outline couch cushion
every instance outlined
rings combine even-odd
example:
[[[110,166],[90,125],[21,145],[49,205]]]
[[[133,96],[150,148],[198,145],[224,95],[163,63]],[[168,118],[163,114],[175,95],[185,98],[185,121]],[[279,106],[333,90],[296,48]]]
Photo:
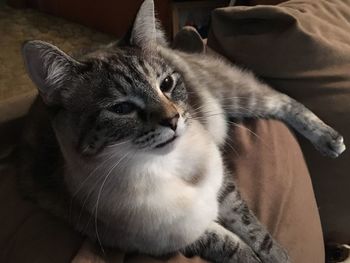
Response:
[[[113,39],[112,37],[104,34],[98,33],[81,25],[75,24],[59,18],[52,17],[30,9],[22,10],[17,10],[6,7],[0,7],[0,30],[1,34],[0,49],[0,102],[26,93],[31,94],[35,88],[25,71],[20,49],[22,44],[25,40],[39,39],[57,45],[63,50],[67,52],[96,45],[103,43],[107,43]]]
[[[98,30],[104,32],[108,33],[120,38],[125,34],[131,25],[139,7],[144,0],[123,1],[107,0],[101,0],[97,1],[91,0],[44,0],[7,0],[9,4],[14,7],[24,8],[27,7],[34,7],[42,12],[48,13]],[[172,22],[171,9],[172,1],[168,0],[162,0],[160,1],[155,1],[155,5],[157,12],[157,16],[160,20],[164,29],[169,35],[172,31]]]
[[[213,13],[211,34],[207,44],[236,62],[252,70],[273,87],[287,94],[305,104],[327,123],[344,135],[346,141],[350,141],[350,0],[291,0],[276,6],[234,7],[218,9]],[[305,140],[301,139],[303,150],[313,179],[325,234],[327,238],[342,242],[350,242],[350,229],[348,225],[350,218],[350,210],[347,209],[350,196],[349,186],[350,182],[349,172],[350,168],[350,151],[348,150],[339,159],[330,159],[322,156]]]

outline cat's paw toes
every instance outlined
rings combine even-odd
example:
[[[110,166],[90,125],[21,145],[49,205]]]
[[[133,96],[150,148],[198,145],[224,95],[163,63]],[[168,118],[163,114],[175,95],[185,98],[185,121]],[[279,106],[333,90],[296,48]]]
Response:
[[[262,255],[258,255],[261,257],[261,261],[264,263],[290,263],[290,259],[288,253],[281,247],[277,244],[274,244],[274,245],[270,251],[269,253],[262,253]]]
[[[328,156],[334,158],[338,157],[346,148],[343,137],[338,133],[336,131],[332,130],[331,132],[324,133],[317,141],[315,145],[316,147],[323,155]]]
[[[230,262],[239,263],[261,263],[264,261],[261,261],[254,251],[249,247],[245,247],[247,248],[241,250]]]
[[[290,259],[287,252],[283,249],[279,249],[277,252],[272,254],[270,259],[267,261],[265,262],[274,263],[290,263]]]

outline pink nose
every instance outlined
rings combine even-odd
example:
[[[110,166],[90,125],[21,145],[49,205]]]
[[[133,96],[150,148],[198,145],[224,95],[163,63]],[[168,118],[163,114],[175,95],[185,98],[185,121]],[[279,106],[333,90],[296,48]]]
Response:
[[[159,123],[160,125],[171,128],[174,132],[176,130],[179,117],[180,117],[178,113],[173,116],[169,118],[162,119]]]

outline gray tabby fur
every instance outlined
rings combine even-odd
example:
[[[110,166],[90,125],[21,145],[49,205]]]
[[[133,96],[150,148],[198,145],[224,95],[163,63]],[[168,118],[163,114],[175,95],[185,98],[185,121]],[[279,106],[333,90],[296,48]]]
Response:
[[[342,137],[302,105],[285,95],[277,92],[255,78],[251,72],[242,70],[219,57],[200,53],[187,53],[169,48],[155,19],[153,0],[146,0],[140,8],[130,37],[122,46],[113,44],[94,50],[73,58],[50,44],[40,41],[29,41],[23,45],[23,55],[27,69],[41,96],[36,101],[29,114],[28,128],[23,139],[20,156],[20,185],[25,195],[58,216],[67,220],[79,231],[104,247],[116,247],[129,252],[138,252],[158,256],[182,250],[187,255],[198,255],[213,262],[289,262],[287,254],[258,221],[241,198],[234,183],[226,173],[220,149],[226,141],[227,131],[227,118],[275,118],[286,122],[306,137],[324,154],[335,157],[345,150]],[[167,76],[174,81],[169,90],[160,91]]]

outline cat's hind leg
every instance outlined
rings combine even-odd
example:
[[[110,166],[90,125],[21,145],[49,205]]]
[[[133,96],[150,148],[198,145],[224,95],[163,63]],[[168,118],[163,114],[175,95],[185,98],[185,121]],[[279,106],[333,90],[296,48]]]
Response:
[[[266,229],[258,220],[242,199],[233,182],[227,181],[223,188],[220,196],[219,221],[222,226],[236,234],[255,252],[263,263],[286,263],[290,261],[286,252],[272,237]]]

